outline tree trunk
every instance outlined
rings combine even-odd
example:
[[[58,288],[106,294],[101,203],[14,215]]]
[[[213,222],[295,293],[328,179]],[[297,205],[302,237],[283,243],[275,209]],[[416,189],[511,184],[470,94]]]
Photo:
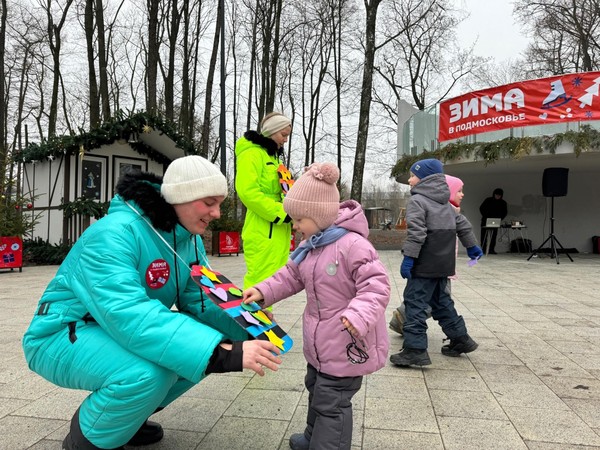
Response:
[[[282,0],[277,0],[275,4],[275,11],[273,18],[275,22],[274,25],[273,46],[272,57],[270,63],[270,75],[269,90],[266,99],[266,113],[270,112],[274,110],[277,73],[277,68],[279,59],[280,45],[280,25],[282,6]]]
[[[208,157],[209,151],[209,146],[210,124],[212,104],[212,95],[216,62],[218,54],[220,34],[222,31],[220,27],[221,21],[221,16],[224,12],[219,3],[213,45],[207,78],[206,94],[205,101],[204,117],[202,127],[200,145],[200,154],[205,157]]]
[[[248,91],[248,108],[247,113],[246,130],[251,128],[252,107],[253,101],[254,78],[256,67],[257,32],[259,19],[258,12],[260,0],[256,0],[255,11],[253,16],[253,20],[251,42],[250,68],[249,72]],[[259,121],[261,116],[259,114]]]
[[[376,46],[375,39],[376,32],[377,10],[381,0],[364,0],[366,11],[366,19],[364,64],[359,119],[353,176],[351,190],[351,198],[359,202],[361,201],[363,179],[367,145],[373,82],[374,62]]]
[[[175,56],[178,49],[177,41],[181,18],[181,14],[178,8],[177,0],[171,0],[170,4],[171,8],[171,24],[169,34],[169,52],[167,74],[165,78],[165,117],[173,122],[174,116],[174,103],[175,105],[174,93]]]
[[[158,27],[158,22],[159,0],[147,0],[148,18],[148,45],[146,67],[146,111],[152,114],[157,114],[157,81],[159,54]]]
[[[5,76],[5,46],[7,15],[7,5],[6,0],[1,0],[0,23],[0,80],[3,80],[0,83],[0,170],[2,174],[0,177],[0,192],[5,193],[5,178],[7,159],[7,138],[6,119],[7,99],[5,99],[5,88],[4,84]]]
[[[48,21],[47,26],[49,45],[52,56],[53,64],[53,76],[51,96],[51,101],[48,116],[48,138],[56,136],[56,129],[58,114],[58,99],[60,75],[61,32],[65,22],[68,12],[73,0],[67,0],[62,11],[62,15],[60,20],[56,26],[53,20],[50,1],[48,0],[46,12]]]
[[[105,36],[104,9],[102,0],[96,0],[96,18],[98,42],[98,56],[99,68],[100,90],[102,113],[102,117],[103,121],[107,121],[111,116],[111,110],[108,84],[107,63],[107,52]]]
[[[183,4],[181,13],[183,17],[183,40],[182,45],[183,49],[182,62],[182,75],[181,98],[181,107],[179,117],[180,127],[185,137],[192,139],[190,124],[190,78],[189,74],[191,57],[190,52],[190,41],[189,37],[190,27],[190,11],[189,2],[185,1]]]
[[[94,45],[94,16],[93,12],[94,6],[94,0],[86,0],[85,4],[84,23],[84,29],[86,38],[86,42],[88,65],[89,102],[90,125],[92,129],[100,125],[100,103],[94,60],[95,62]]]

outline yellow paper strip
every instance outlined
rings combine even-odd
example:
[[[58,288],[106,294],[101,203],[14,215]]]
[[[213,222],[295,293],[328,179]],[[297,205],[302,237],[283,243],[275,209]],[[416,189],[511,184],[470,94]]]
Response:
[[[284,349],[284,341],[280,338],[271,330],[268,330],[264,332],[267,337],[268,337],[269,341],[279,348],[283,351]]]

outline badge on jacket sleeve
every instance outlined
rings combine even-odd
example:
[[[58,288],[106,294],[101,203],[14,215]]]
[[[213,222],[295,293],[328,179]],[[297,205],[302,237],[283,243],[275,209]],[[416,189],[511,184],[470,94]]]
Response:
[[[146,282],[149,288],[154,289],[158,289],[164,286],[167,282],[169,278],[170,274],[170,268],[168,264],[165,260],[161,259],[157,259],[150,263],[146,271]]]

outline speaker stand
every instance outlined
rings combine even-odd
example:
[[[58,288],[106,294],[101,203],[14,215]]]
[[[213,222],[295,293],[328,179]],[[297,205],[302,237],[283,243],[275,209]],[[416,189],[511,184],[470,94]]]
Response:
[[[527,259],[528,262],[533,256],[538,254],[539,250],[544,247],[544,245],[550,240],[551,252],[551,257],[555,258],[558,265],[559,263],[559,258],[557,248],[557,244],[561,248],[570,260],[572,262],[574,261],[569,254],[555,236],[554,233],[554,195],[551,198],[551,207],[550,230],[550,234],[538,248],[531,253]]]

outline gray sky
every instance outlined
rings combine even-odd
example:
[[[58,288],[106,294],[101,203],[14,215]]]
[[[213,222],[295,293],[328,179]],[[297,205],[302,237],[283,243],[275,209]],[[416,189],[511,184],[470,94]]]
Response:
[[[512,15],[513,1],[507,0],[456,0],[456,6],[470,13],[470,17],[464,20],[459,26],[457,32],[460,45],[464,48],[476,41],[475,51],[477,55],[485,57],[493,57],[498,62],[516,59],[525,48],[528,42],[528,38],[522,34],[520,23],[516,23]]]

